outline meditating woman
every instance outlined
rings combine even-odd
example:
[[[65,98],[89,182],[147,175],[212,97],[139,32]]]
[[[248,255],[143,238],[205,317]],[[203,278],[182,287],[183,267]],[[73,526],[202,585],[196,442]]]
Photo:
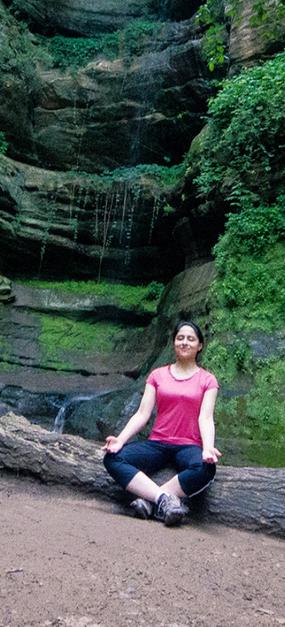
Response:
[[[104,464],[111,476],[124,488],[138,497],[131,504],[137,515],[142,519],[154,518],[162,521],[167,525],[179,524],[185,515],[185,510],[181,498],[199,493],[213,481],[216,469],[216,463],[221,454],[215,447],[214,409],[219,386],[215,376],[197,364],[197,355],[202,351],[204,340],[200,328],[191,321],[180,321],[174,329],[173,338],[176,359],[174,363],[153,370],[147,379],[144,393],[139,408],[118,436],[111,435],[106,438]],[[148,476],[168,466],[174,467],[178,473],[160,487]],[[146,441],[127,442],[144,428],[150,417],[156,404],[157,413],[151,433]]]

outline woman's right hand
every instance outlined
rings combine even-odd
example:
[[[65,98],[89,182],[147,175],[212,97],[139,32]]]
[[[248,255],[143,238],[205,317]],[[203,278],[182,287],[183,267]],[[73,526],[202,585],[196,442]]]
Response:
[[[106,442],[102,449],[103,450],[110,453],[116,453],[121,450],[123,446],[123,442],[121,441],[119,437],[113,436],[111,435],[106,438]]]

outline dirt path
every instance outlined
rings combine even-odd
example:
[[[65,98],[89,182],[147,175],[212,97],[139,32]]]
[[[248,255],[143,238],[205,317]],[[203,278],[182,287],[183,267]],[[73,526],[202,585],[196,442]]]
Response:
[[[119,513],[116,505],[61,488],[41,485],[31,480],[1,475],[0,480],[0,627],[100,627],[150,626],[161,627],[208,626],[215,627],[272,626],[285,625],[284,587],[284,542],[264,535],[244,532],[214,525],[197,527],[187,523],[179,528],[165,528],[162,523],[138,520]]]

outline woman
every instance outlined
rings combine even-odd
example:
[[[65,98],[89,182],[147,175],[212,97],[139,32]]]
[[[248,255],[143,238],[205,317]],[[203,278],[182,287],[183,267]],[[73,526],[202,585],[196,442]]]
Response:
[[[176,357],[175,363],[153,370],[147,379],[144,393],[139,408],[118,436],[111,435],[106,438],[104,464],[111,476],[124,488],[138,497],[131,504],[139,517],[146,519],[153,516],[167,525],[179,524],[186,512],[180,499],[186,496],[192,496],[206,488],[215,476],[215,464],[221,454],[214,446],[214,422],[213,413],[219,386],[215,377],[197,364],[197,356],[203,348],[203,336],[199,327],[191,321],[180,321],[176,326],[173,333],[174,348]],[[177,474],[160,487],[148,476],[169,465],[176,467]],[[150,418],[156,403],[157,415],[149,438],[145,441],[126,443],[134,436],[143,429]]]

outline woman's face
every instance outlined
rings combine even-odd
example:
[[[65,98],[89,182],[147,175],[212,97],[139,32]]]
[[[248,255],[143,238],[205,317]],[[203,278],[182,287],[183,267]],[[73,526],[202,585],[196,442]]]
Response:
[[[176,334],[174,342],[174,347],[177,358],[183,359],[196,358],[197,354],[202,348],[202,344],[193,328],[189,325],[183,325]]]

